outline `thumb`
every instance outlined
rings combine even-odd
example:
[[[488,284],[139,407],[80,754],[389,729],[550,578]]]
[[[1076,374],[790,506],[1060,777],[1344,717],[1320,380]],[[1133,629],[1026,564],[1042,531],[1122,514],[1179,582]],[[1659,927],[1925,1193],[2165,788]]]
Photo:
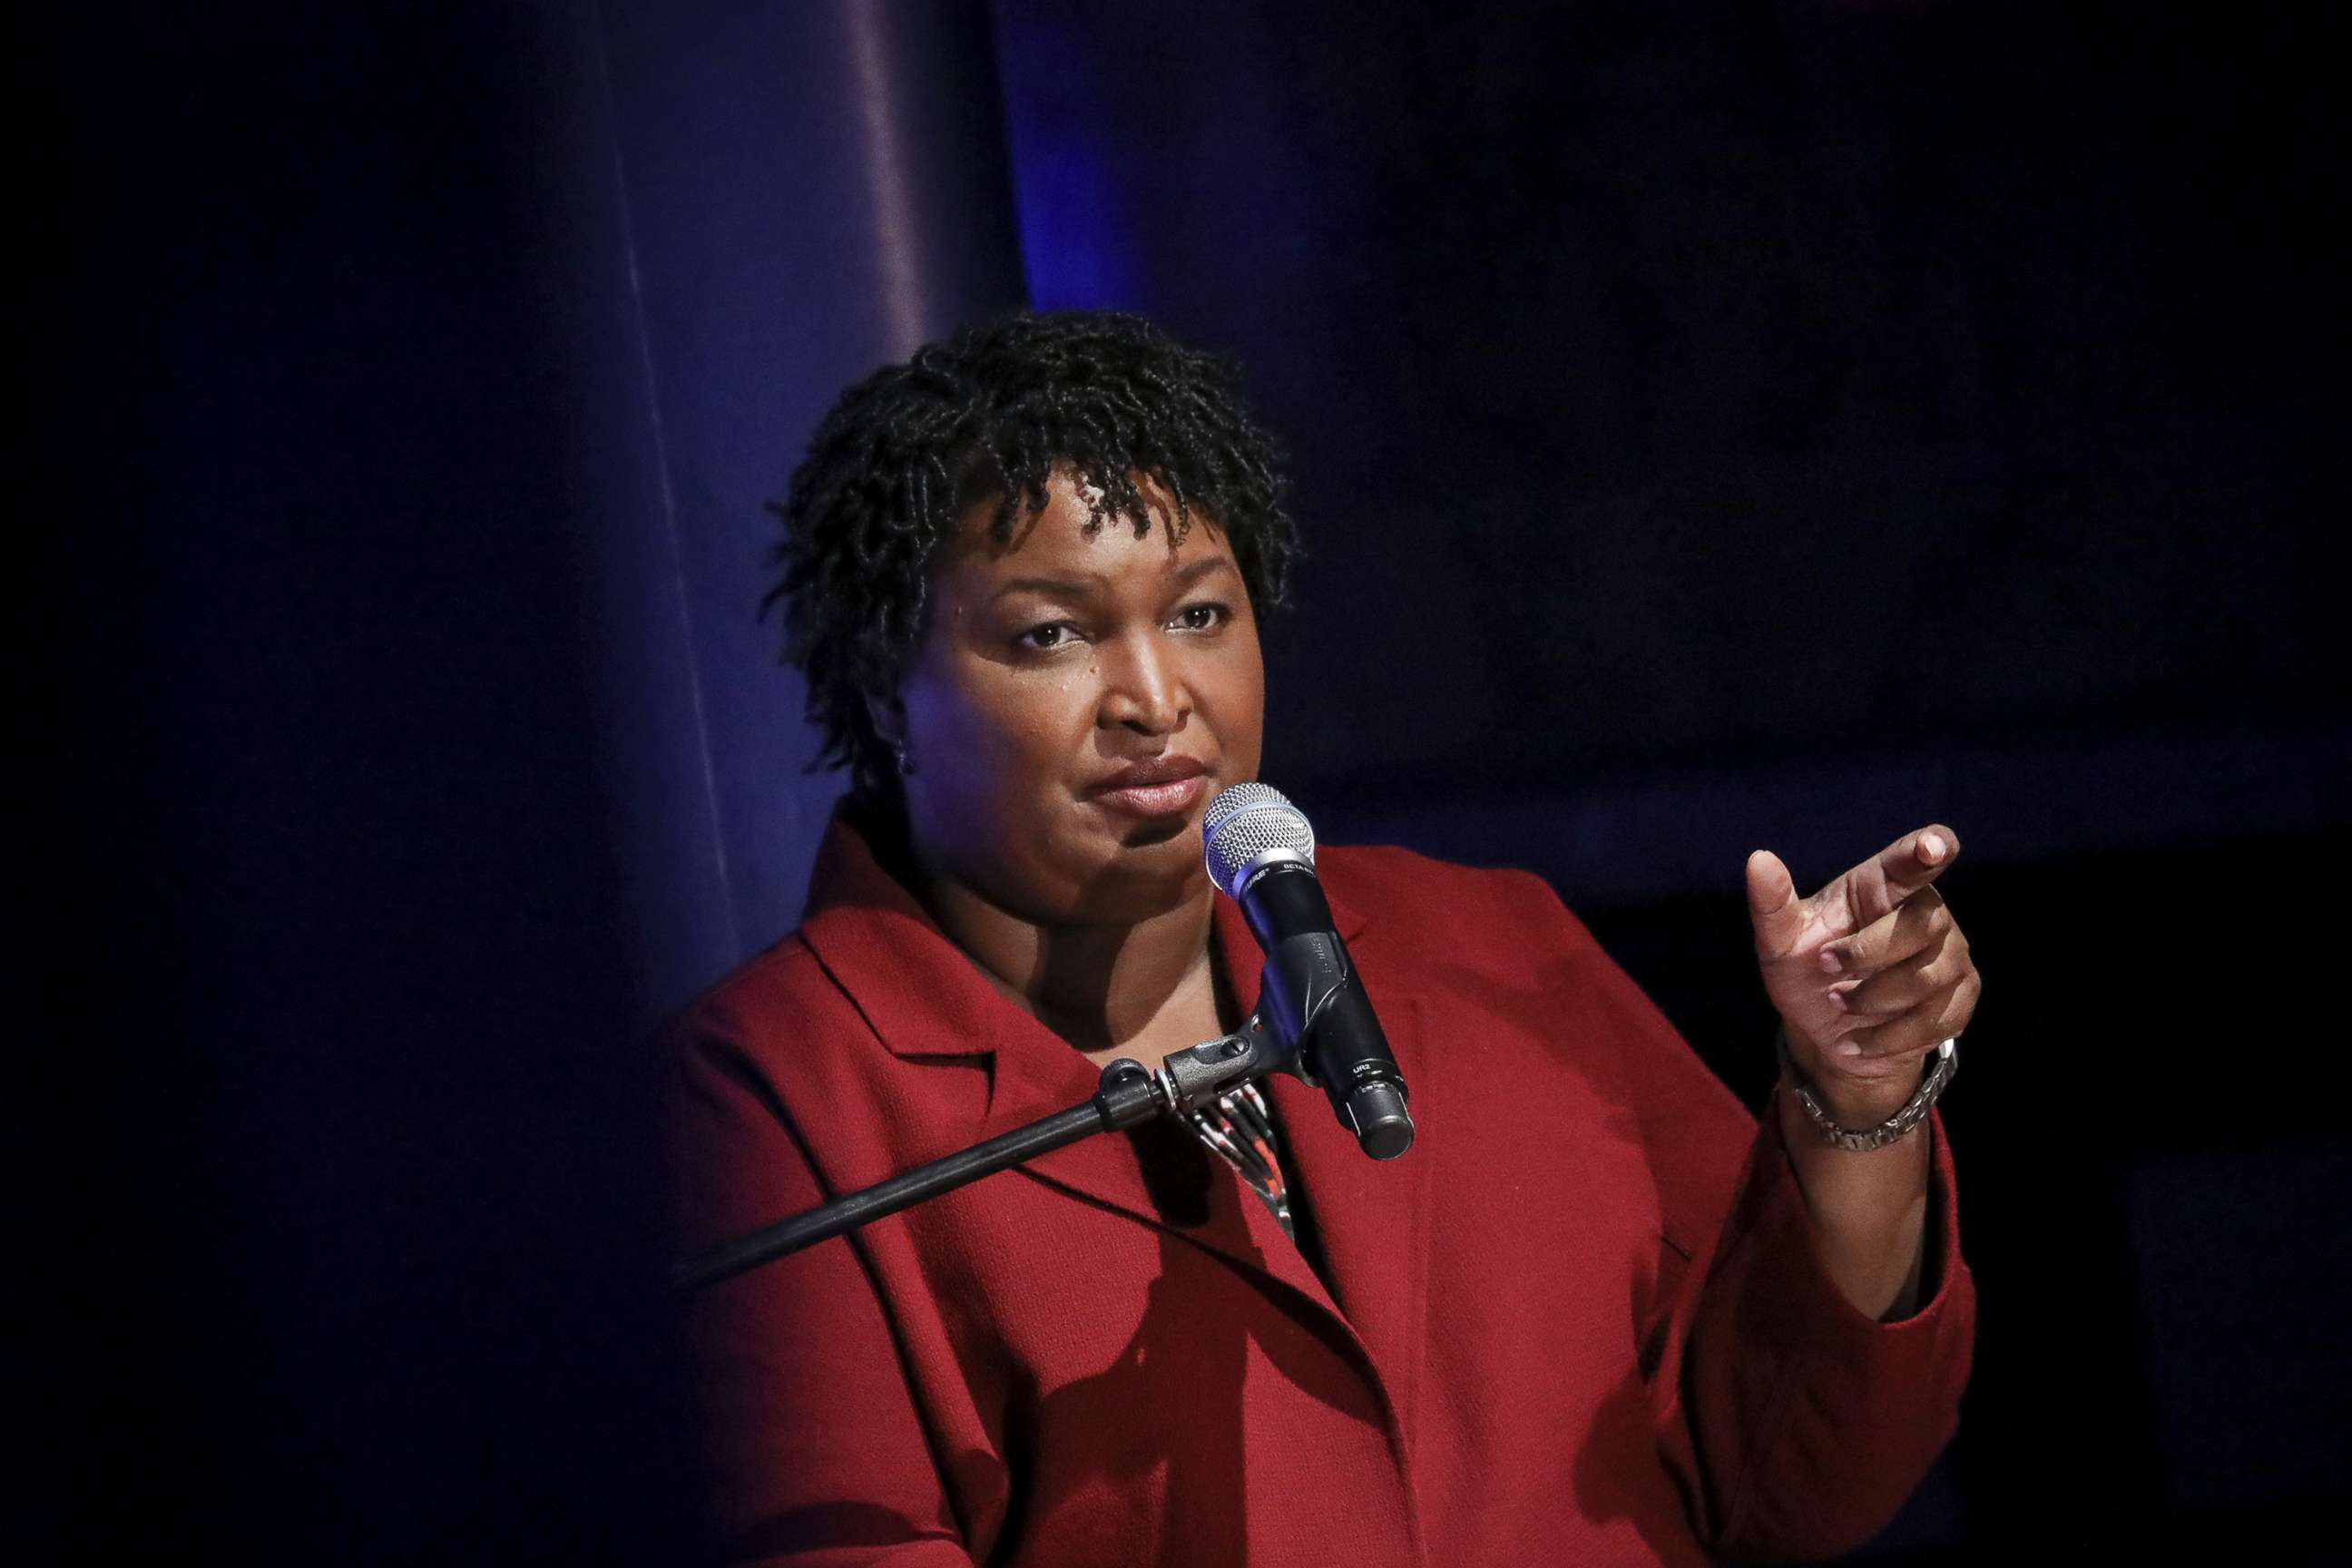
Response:
[[[1750,855],[1746,867],[1747,898],[1759,955],[1768,958],[1781,957],[1795,948],[1803,926],[1803,917],[1791,876],[1784,863],[1772,851],[1760,849]]]

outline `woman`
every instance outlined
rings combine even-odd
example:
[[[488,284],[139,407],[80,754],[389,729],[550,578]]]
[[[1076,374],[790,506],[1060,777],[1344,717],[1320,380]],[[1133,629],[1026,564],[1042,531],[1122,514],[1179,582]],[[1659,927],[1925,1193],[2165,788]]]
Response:
[[[1369,1162],[1312,1088],[1270,1080],[1270,1154],[1293,1210],[1287,1226],[1187,1128],[1088,1140],[710,1289],[692,1309],[725,1552],[801,1563],[1682,1563],[1835,1552],[1882,1527],[1950,1435],[1974,1317],[1939,1121],[1906,1119],[1854,1152],[1815,1123],[1874,1130],[1919,1097],[1923,1059],[1966,1025],[1979,985],[1964,941],[1930,885],[1958,848],[1940,826],[1910,835],[1807,900],[1761,851],[1747,872],[1763,981],[1784,1021],[1788,1075],[1759,1127],[1536,878],[1446,866],[1398,849],[1325,849],[1320,879],[1412,1090],[1419,1140],[1402,1160]],[[922,351],[845,395],[793,482],[778,589],[828,754],[856,780],[822,847],[803,928],[711,991],[678,1024],[684,1246],[704,1247],[1087,1099],[1105,1060],[1160,1058],[1234,1028],[1257,991],[1255,945],[1202,868],[1200,815],[1217,789],[1255,776],[1264,709],[1256,618],[1280,601],[1295,543],[1266,439],[1241,412],[1226,372],[1130,317],[1020,317]]]

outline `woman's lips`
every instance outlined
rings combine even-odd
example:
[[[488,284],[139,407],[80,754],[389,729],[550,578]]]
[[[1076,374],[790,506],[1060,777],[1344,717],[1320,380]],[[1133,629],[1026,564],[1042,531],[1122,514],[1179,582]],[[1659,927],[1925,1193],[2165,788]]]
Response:
[[[1210,781],[1205,773],[1197,774],[1160,784],[1140,784],[1098,792],[1094,798],[1107,808],[1140,816],[1156,816],[1185,813],[1204,795]]]
[[[1201,758],[1171,752],[1149,759],[1139,759],[1119,769],[1111,778],[1092,791],[1092,797],[1114,814],[1147,818],[1161,818],[1186,814],[1203,798],[1209,785],[1211,770]]]

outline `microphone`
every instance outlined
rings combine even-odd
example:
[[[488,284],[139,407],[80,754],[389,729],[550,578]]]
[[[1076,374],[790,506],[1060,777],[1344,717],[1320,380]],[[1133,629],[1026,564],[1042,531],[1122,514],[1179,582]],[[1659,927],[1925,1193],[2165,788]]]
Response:
[[[1259,1004],[1261,1019],[1307,1082],[1322,1087],[1341,1123],[1353,1131],[1365,1153],[1379,1160],[1394,1159],[1410,1148],[1415,1131],[1406,1108],[1407,1089],[1314,874],[1314,835],[1304,815],[1281,793],[1261,783],[1242,783],[1221,791],[1203,815],[1202,836],[1207,870],[1218,889],[1238,903],[1266,956]]]

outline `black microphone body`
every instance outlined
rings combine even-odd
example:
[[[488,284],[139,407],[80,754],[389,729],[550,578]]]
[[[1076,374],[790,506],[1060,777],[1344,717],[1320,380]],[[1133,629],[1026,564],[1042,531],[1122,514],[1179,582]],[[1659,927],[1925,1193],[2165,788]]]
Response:
[[[1276,862],[1254,873],[1236,895],[1249,926],[1267,955],[1259,1003],[1260,1016],[1284,1046],[1294,1048],[1304,1077],[1323,1088],[1339,1120],[1354,1132],[1363,1151],[1375,1159],[1395,1159],[1411,1146],[1415,1130],[1406,1110],[1406,1089],[1392,1053],[1331,914],[1311,865],[1291,860]]]

